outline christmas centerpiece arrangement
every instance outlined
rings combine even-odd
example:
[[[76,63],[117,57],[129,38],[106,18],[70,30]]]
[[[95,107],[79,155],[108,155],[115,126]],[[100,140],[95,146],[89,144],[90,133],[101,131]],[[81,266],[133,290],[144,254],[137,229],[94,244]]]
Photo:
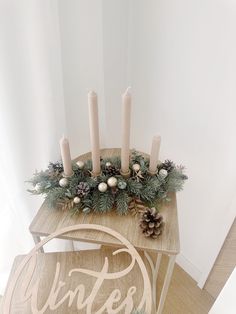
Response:
[[[170,192],[175,192],[181,190],[187,177],[184,173],[184,167],[175,165],[172,161],[168,160],[161,162],[158,161],[160,145],[160,137],[156,135],[153,139],[150,158],[136,151],[130,152],[129,143],[130,133],[131,94],[128,88],[122,98],[122,140],[121,155],[108,158],[100,158],[97,94],[93,92],[88,93],[91,145],[91,159],[85,161],[79,160],[76,162],[71,161],[69,143],[67,139],[63,137],[60,142],[62,161],[51,162],[45,171],[36,172],[30,181],[34,188],[29,190],[33,194],[43,194],[49,206],[55,207],[61,210],[69,210],[73,213],[80,213],[87,214],[91,212],[97,212],[105,214],[110,211],[115,211],[119,214],[140,214],[140,227],[146,237],[156,238],[160,235],[164,225],[163,218],[158,211],[159,206],[165,201],[169,201]]]

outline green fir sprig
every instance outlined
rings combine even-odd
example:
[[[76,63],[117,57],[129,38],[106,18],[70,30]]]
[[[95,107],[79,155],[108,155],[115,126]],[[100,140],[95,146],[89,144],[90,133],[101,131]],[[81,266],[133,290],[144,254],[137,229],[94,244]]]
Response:
[[[63,177],[63,167],[61,162],[51,163],[45,171],[36,172],[30,182],[33,188],[28,190],[32,194],[36,195],[43,194],[47,202],[50,207],[56,207],[60,204],[65,205],[64,208],[69,209],[76,213],[94,211],[94,212],[105,213],[114,209],[119,214],[127,214],[129,210],[129,203],[130,199],[137,198],[148,206],[157,206],[163,201],[169,201],[169,192],[176,192],[181,190],[187,177],[184,173],[184,167],[175,165],[172,161],[168,160],[158,165],[157,174],[153,176],[149,175],[148,171],[149,165],[149,159],[137,152],[133,150],[130,160],[130,169],[131,175],[127,180],[120,175],[121,161],[119,156],[101,159],[101,173],[98,177],[93,177],[92,172],[92,164],[91,160],[86,160],[82,169],[74,162],[72,167],[75,174],[71,177],[66,179],[67,184],[61,186],[60,181]],[[106,183],[111,176],[117,178],[117,185],[114,187],[108,187],[106,191],[101,192],[99,189],[99,183]],[[138,172],[133,168],[133,164],[137,164],[141,167]],[[77,196],[78,202],[73,202]]]

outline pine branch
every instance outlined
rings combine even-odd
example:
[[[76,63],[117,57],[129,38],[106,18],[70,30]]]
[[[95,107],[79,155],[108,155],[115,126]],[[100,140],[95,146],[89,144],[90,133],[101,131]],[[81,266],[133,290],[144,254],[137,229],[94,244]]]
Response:
[[[47,205],[48,203],[49,207],[54,207],[56,206],[58,201],[66,199],[65,198],[65,189],[60,187],[58,187],[49,191],[46,197]]]
[[[167,177],[165,188],[166,190],[170,192],[179,191],[183,189],[183,187],[184,183],[187,178],[187,176],[183,174],[184,167],[176,167],[171,171]]]
[[[132,194],[138,197],[139,197],[141,192],[142,186],[142,184],[141,183],[136,181],[137,180],[128,179],[127,182],[127,189],[129,194]]]
[[[96,197],[94,199],[93,207],[95,211],[103,213],[110,211],[113,209],[114,201],[114,197],[111,193],[110,191],[109,191],[102,193],[98,191],[98,193],[96,193]]]
[[[62,210],[65,211],[69,211],[69,210],[73,209],[74,205],[75,205],[73,199],[65,199],[65,200],[57,202],[57,206]]]
[[[126,214],[127,214],[128,210],[128,203],[129,197],[126,191],[122,190],[117,194],[116,199],[116,209],[117,213],[121,215]]]

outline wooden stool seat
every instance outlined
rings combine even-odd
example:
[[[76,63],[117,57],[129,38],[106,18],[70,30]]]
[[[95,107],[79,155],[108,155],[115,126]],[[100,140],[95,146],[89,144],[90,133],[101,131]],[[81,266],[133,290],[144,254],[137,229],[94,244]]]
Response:
[[[132,313],[125,310],[126,306],[121,304],[127,302],[135,309],[141,301],[143,290],[143,279],[142,274],[137,263],[129,273],[115,280],[106,279],[99,283],[99,279],[95,277],[92,273],[90,275],[83,273],[83,269],[94,271],[100,273],[103,268],[107,260],[108,264],[108,273],[120,272],[128,267],[131,262],[131,256],[124,251],[113,256],[114,249],[102,247],[100,250],[91,250],[75,252],[45,253],[37,253],[37,263],[34,269],[30,264],[23,271],[22,275],[18,280],[11,304],[11,313],[23,314],[34,313],[31,304],[35,302],[39,314],[41,309],[46,310],[41,313],[90,313],[86,311],[88,306],[91,306],[91,313]],[[114,299],[113,309],[121,307],[121,311],[113,312],[105,309],[100,311],[104,306],[112,294]],[[17,267],[25,256],[16,256],[8,283],[9,285]],[[86,300],[94,291],[95,285],[99,285],[98,291],[95,293],[92,304],[85,305]],[[27,288],[25,282],[26,273],[30,271],[31,267],[33,270],[32,280]],[[78,309],[77,303],[85,303],[84,308]],[[130,299],[125,301],[129,290],[132,295]],[[38,289],[34,288],[37,281],[38,283]],[[37,289],[37,300],[32,300],[35,298]],[[139,255],[143,258],[143,252]]]

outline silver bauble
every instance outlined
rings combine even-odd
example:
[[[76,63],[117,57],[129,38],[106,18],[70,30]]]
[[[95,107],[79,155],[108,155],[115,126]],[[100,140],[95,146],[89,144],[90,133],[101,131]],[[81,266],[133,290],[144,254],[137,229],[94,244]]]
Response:
[[[90,213],[91,209],[87,207],[86,207],[81,211],[84,211],[82,212],[86,214]]]
[[[136,172],[138,172],[140,169],[140,165],[138,163],[134,163],[136,164],[133,164],[132,169]]]
[[[99,182],[98,189],[99,191],[103,193],[104,192],[106,192],[108,187],[106,183],[105,182],[101,182],[100,184]]]
[[[77,164],[79,169],[83,169],[84,167],[84,162],[80,160],[75,163]]]
[[[159,175],[164,178],[168,175],[168,171],[166,169],[162,169],[159,171]]]
[[[81,199],[80,198],[76,196],[77,197],[74,197],[73,201],[75,204],[79,204],[81,201]]]
[[[128,184],[124,181],[119,181],[118,184],[118,188],[122,190],[126,189],[127,185]]]
[[[117,184],[117,179],[114,177],[110,177],[107,181],[108,186],[111,187],[115,187]]]
[[[69,183],[67,178],[61,178],[59,182],[59,185],[62,187],[66,187],[68,184]]]
[[[106,167],[110,167],[112,165],[111,162],[106,162],[105,165]]]

